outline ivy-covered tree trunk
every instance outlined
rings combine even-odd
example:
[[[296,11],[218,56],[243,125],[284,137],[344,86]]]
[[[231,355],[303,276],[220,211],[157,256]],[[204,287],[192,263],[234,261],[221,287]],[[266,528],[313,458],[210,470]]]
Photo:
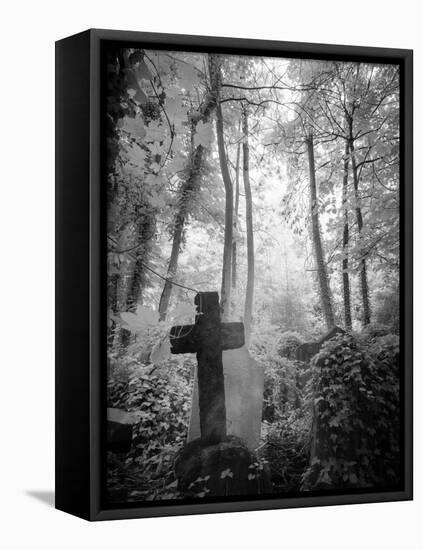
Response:
[[[181,190],[181,201],[179,206],[178,213],[175,217],[171,254],[169,261],[166,279],[159,303],[159,317],[161,321],[165,320],[166,318],[172,291],[172,280],[177,272],[178,262],[180,249],[181,249],[185,220],[188,208],[188,199],[184,199],[184,195]]]
[[[254,294],[254,282],[255,270],[253,221],[252,212],[252,197],[250,181],[249,164],[249,151],[248,128],[248,117],[247,108],[244,106],[242,115],[243,151],[243,174],[246,208],[246,222],[247,244],[247,281],[245,302],[244,315],[245,338],[247,346],[250,340]]]
[[[107,274],[107,282],[108,310],[115,315],[121,311],[123,307],[123,295],[122,290],[124,277],[123,276],[123,269],[111,263],[108,267]],[[109,249],[114,252],[124,248],[126,223],[123,227],[112,219],[110,213],[108,213],[108,226],[113,228],[109,231],[113,236],[113,241],[109,242],[108,241]],[[125,209],[118,209],[118,214]]]
[[[124,117],[126,113],[120,106],[122,102],[126,99],[128,84],[124,70],[126,62],[125,59],[125,51],[121,48],[109,49],[107,63],[115,68],[107,82],[107,95],[109,99],[109,106],[107,113],[105,128],[107,139],[107,163],[106,167],[107,179],[107,199],[108,211],[107,216],[108,232],[116,237],[117,242],[119,239],[119,224],[118,220],[120,216],[112,215],[112,212],[120,212],[117,202],[119,188],[116,173],[116,162],[119,152],[119,142],[118,121]],[[119,290],[121,282],[121,274],[118,269],[108,270],[107,285],[108,309],[115,314],[118,313],[119,299]],[[110,338],[114,339],[114,334],[109,334]]]
[[[145,277],[146,273],[145,266],[148,262],[152,247],[152,238],[154,237],[156,229],[156,218],[154,210],[147,204],[142,204],[135,209],[136,224],[135,229],[135,233],[132,246],[128,247],[129,255],[131,259],[127,268],[125,275],[120,279],[119,297],[119,311],[131,312],[135,312],[138,305],[142,300],[142,293],[146,283]],[[130,334],[127,329],[122,328],[115,341],[118,347],[126,347],[130,341]],[[142,215],[139,210],[143,211]]]
[[[176,275],[178,267],[179,254],[181,249],[185,225],[193,198],[197,192],[199,187],[201,176],[201,172],[205,156],[205,148],[200,144],[194,147],[194,137],[198,123],[201,121],[205,124],[209,120],[212,112],[216,106],[216,98],[211,92],[207,96],[202,108],[191,120],[191,143],[192,153],[186,171],[187,175],[180,188],[178,198],[177,211],[174,218],[172,246],[171,253],[168,266],[166,279],[159,303],[159,319],[165,321],[169,305],[172,291],[172,280]]]
[[[349,148],[351,156],[352,171],[354,188],[355,208],[359,242],[360,246],[360,257],[359,261],[360,267],[360,282],[362,302],[363,311],[362,320],[364,325],[369,325],[371,318],[371,310],[370,306],[366,259],[363,251],[361,247],[363,224],[363,218],[360,204],[359,189],[359,178],[355,153],[354,140],[352,136],[352,124],[350,130]]]
[[[146,273],[145,266],[152,248],[151,241],[155,234],[156,228],[156,218],[154,210],[146,204],[137,209],[136,215],[137,219],[137,242],[133,251],[134,260],[131,272],[128,278],[126,293],[126,298],[125,311],[134,312],[141,298],[142,291],[145,285],[145,277]]]
[[[349,271],[349,229],[348,194],[349,159],[349,147],[346,141],[343,165],[343,178],[342,195],[343,217],[343,245],[342,268],[343,293],[344,305],[344,320],[347,331],[352,331],[351,302],[350,284]]]
[[[167,272],[166,279],[160,299],[159,306],[159,317],[161,321],[166,319],[172,291],[172,279],[176,276],[178,267],[179,254],[181,250],[185,224],[193,198],[198,189],[201,174],[201,170],[204,154],[204,146],[198,145],[192,154],[187,177],[181,186],[179,193],[177,211],[174,220],[172,246]],[[193,132],[196,131],[194,126]]]
[[[219,56],[213,55],[209,55],[209,68],[212,92],[216,98],[216,129],[218,150],[221,172],[225,190],[225,217],[224,240],[221,294],[221,315],[223,321],[227,321],[229,315],[231,288],[231,268],[233,237],[233,210],[234,206],[233,195],[233,187],[230,175],[226,153],[224,140],[223,119],[222,107],[220,103],[221,77],[221,69]]]
[[[123,184],[124,177],[121,170],[122,158],[119,153],[122,145],[122,136],[119,121],[136,118],[138,109],[129,92],[134,82],[134,68],[144,57],[145,51],[138,49],[130,53],[127,48],[115,48],[108,52],[108,66],[114,69],[109,71],[107,82],[108,107],[105,122],[107,141],[107,158],[108,230],[113,238],[111,251],[124,254],[127,261],[120,264],[118,269],[111,269],[108,276],[108,287],[112,293],[109,302],[109,309],[116,315],[123,311],[135,311],[137,304],[140,300],[145,277],[145,268],[151,249],[151,245],[156,229],[156,212],[146,199],[138,198],[142,191],[142,184],[135,192],[132,186]],[[147,99],[142,108],[142,114],[138,113],[144,124],[150,120],[159,118],[159,109],[156,103]],[[111,340],[119,347],[125,346],[129,341],[129,332],[124,329],[116,330],[117,326],[112,326]],[[146,163],[150,163],[152,159],[147,156]]]
[[[306,139],[309,168],[310,204],[310,210],[312,233],[312,239],[316,263],[321,302],[326,324],[328,329],[332,328],[335,324],[328,275],[324,256],[319,219],[317,194],[316,175],[314,152],[314,140],[311,132]]]

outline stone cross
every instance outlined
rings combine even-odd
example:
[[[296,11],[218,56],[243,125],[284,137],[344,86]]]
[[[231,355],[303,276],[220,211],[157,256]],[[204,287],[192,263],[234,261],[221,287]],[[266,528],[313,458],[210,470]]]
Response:
[[[172,354],[189,353],[196,353],[198,365],[197,375],[198,379],[198,396],[201,442],[205,445],[214,445],[226,440],[227,434],[224,376],[222,357],[222,351],[240,348],[244,345],[244,328],[243,323],[222,323],[220,319],[219,296],[217,292],[201,292],[196,295],[194,303],[198,307],[194,325],[175,326],[171,328],[170,336],[171,350]]]

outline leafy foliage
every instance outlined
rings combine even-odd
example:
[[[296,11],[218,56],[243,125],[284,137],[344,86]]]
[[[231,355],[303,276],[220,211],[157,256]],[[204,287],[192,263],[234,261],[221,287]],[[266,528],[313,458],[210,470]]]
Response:
[[[257,342],[254,347],[255,357],[264,367],[265,377],[264,383],[263,420],[262,434],[263,442],[259,452],[260,456],[267,462],[273,484],[276,492],[294,492],[300,489],[302,475],[307,466],[310,446],[311,434],[312,411],[308,404],[307,387],[307,380],[309,376],[309,368],[301,363],[287,358],[293,354],[296,348],[303,340],[300,334],[289,331],[275,337],[274,327],[271,333],[273,337],[263,338],[260,346]]]
[[[126,456],[115,456],[109,453],[108,460],[109,475],[108,487],[111,500],[118,501],[144,500],[178,498],[173,470],[173,463],[177,452],[186,440],[187,434],[191,388],[190,383],[190,371],[193,365],[190,361],[169,360],[156,367],[140,363],[131,353],[127,353],[109,375],[108,384],[108,406],[121,409],[137,415],[138,422],[134,423],[132,449]],[[135,356],[137,347],[133,347],[131,351]]]
[[[375,337],[362,344],[352,336],[346,335],[329,341],[312,361],[312,380],[314,412],[314,427],[315,447],[309,468],[304,473],[302,489],[370,487],[394,487],[400,482],[400,447],[399,354],[398,339],[394,337]]]
[[[311,427],[312,415],[309,409],[296,408],[289,404],[271,424],[265,424],[265,441],[261,452],[269,464],[272,482],[275,488],[275,492],[296,492],[300,490],[303,474],[308,465],[311,436]]]
[[[286,331],[280,335],[277,345],[277,351],[282,357],[286,357],[292,360],[295,356],[295,353],[298,347],[304,342],[300,334],[296,332],[290,331]]]

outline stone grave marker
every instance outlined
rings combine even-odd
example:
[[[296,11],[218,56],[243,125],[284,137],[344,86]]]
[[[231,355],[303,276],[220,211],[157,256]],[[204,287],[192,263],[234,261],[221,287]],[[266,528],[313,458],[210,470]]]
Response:
[[[296,359],[305,362],[309,362],[311,358],[319,352],[325,342],[329,340],[339,334],[345,334],[345,332],[341,327],[335,326],[315,342],[307,342],[299,346],[296,351]]]
[[[221,323],[218,293],[213,292],[204,292],[196,295],[195,302],[198,311],[194,325],[173,326],[170,333],[171,353],[175,354],[196,353],[198,365],[197,369],[199,412],[202,444],[208,444],[218,443],[226,438],[226,418],[225,395],[222,355],[223,350],[241,348],[244,344],[244,328],[242,323]]]
[[[261,410],[253,421],[253,408],[247,401],[254,397],[256,411],[258,410],[260,382],[257,367],[249,357],[244,345],[244,328],[242,323],[221,323],[218,292],[204,292],[196,295],[195,301],[197,313],[194,325],[176,326],[171,328],[170,339],[172,353],[196,353],[197,357],[198,416],[193,415],[191,436],[200,436],[189,441],[181,451],[175,463],[175,471],[178,481],[179,490],[187,496],[202,495],[214,496],[251,494],[271,492],[271,485],[267,474],[262,470],[254,470],[257,458],[248,446],[254,447],[257,440],[258,424],[261,420]],[[235,427],[238,432],[246,435],[248,443],[239,436],[231,434]],[[198,494],[195,487],[199,479],[204,485]],[[246,418],[241,419],[242,412],[237,407],[246,407]],[[241,372],[244,367],[248,379],[243,381]],[[240,385],[245,389],[247,395],[243,395]],[[227,354],[229,349],[236,353]]]

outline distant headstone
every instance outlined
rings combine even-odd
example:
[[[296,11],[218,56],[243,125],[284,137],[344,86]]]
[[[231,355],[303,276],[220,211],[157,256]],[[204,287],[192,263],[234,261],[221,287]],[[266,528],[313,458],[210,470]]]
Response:
[[[228,435],[236,436],[245,442],[250,451],[259,447],[262,416],[264,381],[264,371],[249,354],[245,346],[244,346],[238,349],[223,351],[222,356],[225,393],[226,415],[226,426]],[[200,437],[200,425],[197,371],[195,375],[190,422],[188,437],[189,442]]]
[[[345,334],[345,331],[341,327],[335,326],[315,342],[307,342],[299,346],[296,351],[296,359],[305,362],[309,362],[311,358],[319,352],[325,342],[333,338],[339,334]]]

